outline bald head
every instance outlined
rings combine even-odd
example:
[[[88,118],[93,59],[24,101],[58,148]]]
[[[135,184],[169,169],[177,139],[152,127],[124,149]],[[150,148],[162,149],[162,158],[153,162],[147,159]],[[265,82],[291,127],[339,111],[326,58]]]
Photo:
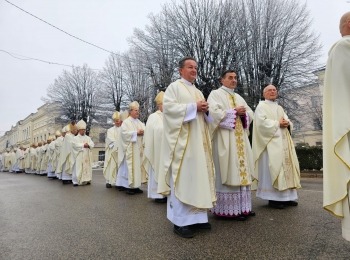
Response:
[[[277,90],[275,86],[273,85],[270,85],[266,86],[263,90],[263,95],[266,101],[267,100],[273,101],[277,99]]]
[[[350,35],[350,12],[345,13],[342,17],[341,17],[339,26],[340,34],[343,36]]]

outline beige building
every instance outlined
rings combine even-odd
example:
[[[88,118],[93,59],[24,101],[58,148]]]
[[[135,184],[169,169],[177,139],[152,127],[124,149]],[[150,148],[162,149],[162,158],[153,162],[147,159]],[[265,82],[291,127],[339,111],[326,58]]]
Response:
[[[33,143],[37,143],[45,140],[46,141],[50,135],[54,135],[57,130],[61,130],[67,123],[67,121],[60,118],[55,105],[45,104],[38,108],[36,113],[32,113],[24,119],[17,122],[15,126],[12,126],[10,130],[0,137],[0,152],[2,152],[8,147],[18,146],[22,145],[28,148]],[[92,151],[94,161],[100,161],[104,159],[104,154],[105,150],[104,146],[106,129],[95,123],[90,131],[90,136],[95,144],[95,146]]]
[[[293,123],[292,137],[296,146],[322,146],[322,92],[325,69],[324,67],[314,72],[317,78],[314,82],[305,86],[289,90],[280,91],[283,98],[283,106],[286,108],[288,115]]]

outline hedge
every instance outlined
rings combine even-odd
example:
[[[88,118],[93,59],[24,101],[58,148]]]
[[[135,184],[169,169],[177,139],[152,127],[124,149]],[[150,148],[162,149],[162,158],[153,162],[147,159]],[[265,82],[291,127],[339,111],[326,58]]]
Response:
[[[300,168],[300,170],[319,170],[323,168],[323,152],[322,147],[316,146],[312,146],[314,147],[295,147],[296,151],[299,162]]]

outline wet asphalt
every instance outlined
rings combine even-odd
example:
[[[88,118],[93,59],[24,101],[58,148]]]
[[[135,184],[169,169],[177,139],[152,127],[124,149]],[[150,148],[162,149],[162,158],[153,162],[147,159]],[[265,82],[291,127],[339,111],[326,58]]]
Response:
[[[166,218],[166,205],[156,203],[146,197],[147,185],[141,187],[145,192],[142,194],[128,195],[124,192],[105,188],[104,179],[101,170],[94,170],[92,185],[75,187],[71,185],[63,185],[59,180],[50,180],[46,177],[24,174],[0,173],[0,259],[163,259],[350,259],[350,243],[342,239],[340,221],[322,209],[322,178],[302,178],[302,188],[299,192],[299,205],[281,210],[269,208],[266,201],[255,198],[255,193],[252,194],[253,206],[256,216],[242,222],[218,219],[209,214],[209,221],[212,225],[212,231],[199,231],[193,239],[180,238],[172,232],[172,225]]]

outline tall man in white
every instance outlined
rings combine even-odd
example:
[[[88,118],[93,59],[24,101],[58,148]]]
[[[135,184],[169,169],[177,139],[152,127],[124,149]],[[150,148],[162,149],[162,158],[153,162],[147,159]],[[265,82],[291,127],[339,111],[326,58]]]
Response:
[[[120,127],[122,123],[120,112],[116,111],[112,116],[113,122],[114,122],[114,126],[108,129],[105,142],[105,158],[103,172],[106,182],[106,188],[110,188],[115,185],[118,168],[118,145],[117,141],[119,140],[120,131]]]
[[[72,178],[73,186],[83,185],[87,185],[91,184],[92,178],[92,155],[91,150],[94,146],[93,142],[89,136],[85,135],[86,125],[85,121],[80,120],[76,125],[78,132],[77,136],[73,137],[72,150],[75,159],[72,171]]]
[[[125,188],[127,194],[132,195],[139,193],[143,193],[143,191],[139,188],[144,180],[143,181],[142,173],[143,169],[141,163],[142,163],[143,149],[143,138],[145,127],[145,125],[138,119],[139,115],[139,103],[135,101],[129,104],[129,116],[123,123],[121,127],[120,134],[120,139],[118,142],[118,165],[119,167],[116,182],[116,186],[120,186]]]
[[[205,114],[208,110],[208,104],[205,100],[203,95],[194,85],[197,75],[197,63],[193,58],[185,57],[179,63],[179,72],[182,78],[169,85],[165,92],[163,102],[163,122],[164,122],[161,165],[158,181],[158,192],[165,195],[171,193],[168,197],[167,210],[167,217],[174,225],[174,232],[181,237],[189,238],[193,237],[196,229],[210,229],[212,225],[208,221],[207,211],[212,208],[216,200],[214,168],[211,151],[211,143],[208,126],[205,120]]]
[[[323,203],[324,208],[342,219],[342,235],[345,240],[350,241],[350,201],[349,199],[350,191],[350,98],[350,11],[341,16],[339,28],[342,39],[335,43],[330,50],[326,68],[325,78],[323,92],[323,172],[324,184],[323,188],[324,192]]]
[[[75,160],[72,147],[76,131],[76,128],[73,128],[71,124],[69,124],[65,126],[65,134],[61,149],[59,162],[56,170],[56,174],[59,173],[62,180],[63,184],[68,184],[72,183],[72,175],[73,167]]]
[[[158,93],[155,99],[157,106],[157,111],[153,113],[149,116],[146,124],[144,140],[145,147],[144,152],[144,159],[143,163],[144,167],[147,172],[148,176],[148,198],[152,198],[158,203],[164,203],[168,200],[164,195],[157,193],[158,187],[158,182],[160,161],[161,151],[160,146],[161,142],[161,138],[163,134],[163,100],[164,92],[162,91]]]
[[[264,101],[260,101],[255,111],[253,127],[253,152],[255,171],[254,176],[258,181],[258,187],[256,196],[269,201],[269,206],[278,209],[282,209],[288,206],[298,206],[298,198],[296,189],[301,188],[300,181],[300,172],[299,165],[294,146],[288,128],[291,123],[283,109],[276,101],[278,95],[275,86],[269,85],[263,89]]]
[[[227,70],[222,73],[221,78],[222,86],[218,89],[211,92],[208,99],[210,115],[213,119],[212,129],[213,143],[213,154],[216,177],[216,191],[217,201],[215,206],[211,211],[215,216],[230,218],[241,221],[246,220],[248,216],[253,216],[256,214],[252,211],[251,194],[250,186],[252,181],[251,176],[254,170],[253,156],[251,146],[248,138],[249,132],[249,126],[253,119],[253,112],[242,97],[234,91],[237,86],[237,76],[234,70]]]

